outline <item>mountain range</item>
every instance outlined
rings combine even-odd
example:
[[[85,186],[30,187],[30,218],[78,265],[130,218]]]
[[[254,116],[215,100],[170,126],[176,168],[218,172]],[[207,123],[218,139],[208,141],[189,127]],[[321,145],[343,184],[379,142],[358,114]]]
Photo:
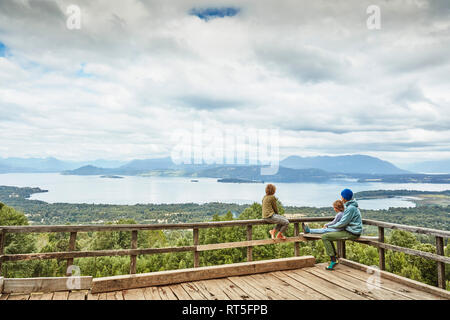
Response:
[[[28,173],[33,172],[62,172],[66,174],[84,175],[113,174],[133,175],[140,174],[155,170],[175,170],[187,173],[194,173],[206,170],[203,174],[207,175],[211,174],[211,170],[219,168],[245,168],[249,169],[250,165],[225,165],[215,164],[211,165],[203,164],[174,164],[169,156],[164,158],[142,159],[138,159],[126,162],[106,160],[84,161],[65,161],[54,158],[31,158],[27,159],[21,158],[0,158],[0,173],[24,172]],[[409,172],[399,168],[389,162],[374,157],[363,155],[346,155],[342,156],[324,156],[308,157],[290,156],[284,159],[280,163],[280,167],[290,169],[316,169],[325,171],[330,173],[359,174],[404,174]]]
[[[174,164],[170,157],[146,159],[138,159],[127,162],[104,160],[100,160],[80,162],[59,160],[55,158],[33,158],[29,159],[17,158],[0,159],[0,173],[11,173],[22,172],[26,173],[39,172],[59,172],[65,175],[127,175],[205,177],[225,179],[234,179],[250,181],[299,182],[323,182],[334,179],[350,178],[365,181],[381,182],[387,179],[391,182],[416,182],[445,183],[450,180],[450,175],[443,175],[439,177],[430,175],[417,174],[398,167],[391,163],[372,156],[357,155],[327,156],[306,157],[290,156],[280,161],[278,172],[272,176],[261,175],[261,165],[207,164]],[[439,166],[436,162],[432,165]],[[442,166],[438,168],[446,168]]]

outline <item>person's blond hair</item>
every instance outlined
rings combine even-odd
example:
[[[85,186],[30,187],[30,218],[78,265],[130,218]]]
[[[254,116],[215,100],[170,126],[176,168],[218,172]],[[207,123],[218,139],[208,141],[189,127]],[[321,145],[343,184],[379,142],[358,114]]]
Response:
[[[271,195],[275,194],[276,190],[276,187],[272,184],[268,184],[265,189],[266,195]]]

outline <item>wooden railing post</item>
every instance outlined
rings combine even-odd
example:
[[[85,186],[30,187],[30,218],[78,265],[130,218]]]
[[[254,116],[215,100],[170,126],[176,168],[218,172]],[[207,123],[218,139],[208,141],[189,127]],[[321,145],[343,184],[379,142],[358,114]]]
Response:
[[[77,232],[72,232],[70,233],[69,246],[68,251],[75,251],[76,249],[76,242]],[[72,271],[68,268],[73,265],[74,258],[69,258],[68,257],[67,262],[66,276],[70,276],[72,275]],[[70,272],[68,271],[70,270]]]
[[[193,242],[194,246],[198,246],[199,244],[199,230],[198,228],[194,228],[193,231]],[[194,253],[194,268],[199,267],[199,250],[198,252],[196,247]]]
[[[294,245],[294,254],[295,256],[299,256],[300,254],[299,246],[299,242],[295,242]],[[297,237],[298,237],[300,233],[299,230],[299,223],[294,223],[294,236]]]
[[[247,225],[247,241],[251,241],[252,239],[252,225]],[[247,260],[248,262],[252,261],[252,251],[253,247],[252,246],[248,246],[247,249]]]
[[[379,258],[379,269],[381,270],[385,270],[385,249],[380,247],[378,248]],[[378,227],[378,241],[382,243],[384,243],[385,239],[384,234],[384,228],[382,227]]]
[[[339,258],[346,258],[346,251],[345,240],[338,240],[337,243],[337,253]]]
[[[0,255],[1,257],[4,253],[4,249],[5,243],[6,233],[5,231],[0,229]],[[2,260],[0,260],[0,277],[2,274]]]
[[[130,274],[136,274],[136,269],[137,255],[130,255]],[[133,230],[131,236],[131,249],[137,249],[137,244],[138,232],[137,230]]]
[[[437,262],[438,283],[438,287],[443,288],[441,289],[446,289],[445,268],[445,263],[441,262]],[[443,237],[436,237],[436,253],[439,255],[444,256],[444,241]]]

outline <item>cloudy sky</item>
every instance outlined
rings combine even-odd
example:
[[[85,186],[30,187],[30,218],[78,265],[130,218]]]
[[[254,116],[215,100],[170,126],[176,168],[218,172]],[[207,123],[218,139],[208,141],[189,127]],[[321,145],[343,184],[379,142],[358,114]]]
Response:
[[[99,158],[123,160],[167,156],[173,148],[173,132],[178,129],[191,130],[194,123],[220,130],[276,129],[280,137],[280,155],[330,155],[356,153],[376,156],[400,164],[412,161],[450,158],[450,2],[446,0],[335,0],[331,1],[267,0],[244,1],[136,0],[111,1],[107,0],[0,0],[0,157],[56,157],[61,159],[86,160]],[[376,4],[381,10],[381,28],[377,30],[367,28],[367,7]],[[81,9],[81,29],[69,29],[66,22],[71,16],[67,9],[72,4]]]

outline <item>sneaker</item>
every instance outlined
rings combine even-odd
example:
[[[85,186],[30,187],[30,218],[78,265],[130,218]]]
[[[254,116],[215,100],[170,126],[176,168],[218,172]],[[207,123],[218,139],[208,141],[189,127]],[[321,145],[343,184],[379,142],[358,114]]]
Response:
[[[302,224],[303,229],[304,233],[310,233],[310,229],[308,225],[304,224]]]
[[[329,270],[334,270],[334,268],[337,263],[338,262],[335,262],[331,261],[329,265],[324,269]]]

